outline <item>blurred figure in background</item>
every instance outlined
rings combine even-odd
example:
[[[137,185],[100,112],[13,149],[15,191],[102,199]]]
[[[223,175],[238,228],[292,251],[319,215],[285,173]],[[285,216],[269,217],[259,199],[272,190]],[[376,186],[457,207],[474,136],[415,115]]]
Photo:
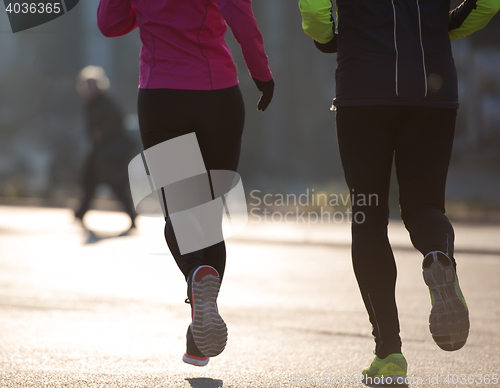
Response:
[[[92,147],[84,166],[82,177],[83,196],[79,209],[75,211],[75,217],[83,222],[84,216],[89,209],[97,187],[101,184],[105,184],[109,186],[117,198],[122,204],[131,221],[131,229],[135,228],[135,219],[137,215],[133,205],[129,187],[127,164],[136,153],[133,140],[128,137],[123,125],[123,116],[121,111],[105,92],[111,85],[102,67],[92,66],[87,66],[78,73],[77,84],[77,91],[85,98],[85,111],[87,131]]]

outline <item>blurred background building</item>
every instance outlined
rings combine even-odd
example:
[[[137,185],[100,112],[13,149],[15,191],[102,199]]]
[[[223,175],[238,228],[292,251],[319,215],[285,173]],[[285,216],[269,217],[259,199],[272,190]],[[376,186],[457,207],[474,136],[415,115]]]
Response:
[[[85,133],[82,102],[75,89],[75,78],[79,70],[90,64],[103,67],[111,80],[111,92],[126,114],[125,124],[139,142],[136,111],[140,42],[138,30],[124,37],[109,39],[101,35],[96,24],[97,0],[84,0],[66,15],[47,24],[16,34],[11,33],[6,12],[0,12],[0,198],[3,202],[34,198],[44,203],[73,207],[71,199],[78,197],[78,180],[84,157],[89,145]],[[336,140],[335,114],[329,110],[335,91],[334,73],[337,56],[321,54],[303,32],[297,3],[286,0],[261,1],[254,0],[253,7],[263,35],[276,83],[275,98],[266,113],[257,112],[255,107],[259,94],[249,76],[238,46],[229,32],[227,38],[239,70],[239,78],[247,109],[247,116],[240,170],[247,191],[255,189],[265,192],[304,192],[307,187],[339,192],[345,189]],[[460,107],[455,148],[449,179],[450,210],[458,216],[478,213],[482,217],[500,208],[500,16],[497,15],[487,27],[470,38],[453,44],[460,83]],[[101,197],[106,198],[110,194],[102,190]]]

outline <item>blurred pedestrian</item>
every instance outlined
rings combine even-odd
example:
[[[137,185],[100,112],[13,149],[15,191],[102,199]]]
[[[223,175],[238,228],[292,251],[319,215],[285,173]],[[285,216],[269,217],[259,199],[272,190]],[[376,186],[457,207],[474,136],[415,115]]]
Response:
[[[387,234],[389,212],[388,197],[392,163],[395,156],[401,214],[414,246],[423,254],[423,277],[430,290],[432,308],[429,320],[432,337],[440,348],[451,351],[464,347],[469,331],[468,308],[458,283],[453,249],[455,232],[445,214],[445,183],[453,142],[456,114],[458,106],[457,81],[450,41],[461,38],[485,26],[500,7],[500,0],[467,0],[458,8],[449,13],[449,0],[421,1],[417,0],[385,1],[336,0],[337,30],[331,0],[299,0],[304,29],[320,51],[328,53],[337,52],[336,91],[335,98],[337,133],[342,163],[350,192],[353,212],[352,233],[352,257],[355,274],[373,329],[376,356],[370,367],[363,371],[365,383],[376,379],[383,384],[403,382],[407,375],[407,363],[402,353],[399,323],[395,297],[396,265]]]
[[[207,170],[223,170],[236,171],[239,158],[244,121],[244,105],[238,83],[236,66],[224,39],[228,24],[241,49],[250,73],[258,89],[263,93],[258,103],[258,109],[264,112],[273,97],[274,83],[268,64],[262,37],[253,14],[250,0],[187,1],[169,0],[158,2],[134,0],[100,0],[98,11],[98,26],[104,35],[110,37],[122,36],[139,27],[142,42],[138,104],[139,123],[143,145],[145,150],[168,140],[194,132],[196,136]],[[220,354],[226,346],[227,328],[218,311],[216,301],[225,267],[226,253],[224,241],[204,249],[182,255],[179,250],[170,218],[166,216],[165,236],[170,249],[188,284],[188,297],[192,310],[192,322],[187,331],[187,349],[183,359],[186,363],[199,366],[207,365],[210,357]]]
[[[135,220],[137,215],[134,208],[130,192],[127,165],[137,151],[133,141],[127,134],[123,124],[123,114],[114,102],[105,92],[111,86],[103,68],[95,66],[87,66],[78,73],[77,90],[85,98],[85,114],[87,131],[91,144],[91,150],[86,159],[82,176],[83,197],[78,208],[75,212],[75,217],[83,222],[84,216],[89,209],[97,187],[101,184],[105,184],[109,186],[117,198],[122,204],[131,221],[130,229],[135,228]]]

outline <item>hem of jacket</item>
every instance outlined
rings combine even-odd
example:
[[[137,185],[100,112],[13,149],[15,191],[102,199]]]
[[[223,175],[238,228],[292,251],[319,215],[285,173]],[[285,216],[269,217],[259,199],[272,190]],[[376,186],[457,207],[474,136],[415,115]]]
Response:
[[[213,88],[206,84],[204,85],[196,85],[191,82],[150,82],[149,85],[143,85],[139,83],[138,89],[162,89],[185,90],[216,90],[227,89],[239,85],[239,81],[237,79],[236,82],[220,83],[214,83]]]
[[[337,107],[362,106],[390,105],[410,106],[414,106],[433,107],[437,108],[458,109],[459,107],[459,101],[432,101],[412,99],[355,99],[351,100],[339,99],[335,98],[333,101],[333,105]]]

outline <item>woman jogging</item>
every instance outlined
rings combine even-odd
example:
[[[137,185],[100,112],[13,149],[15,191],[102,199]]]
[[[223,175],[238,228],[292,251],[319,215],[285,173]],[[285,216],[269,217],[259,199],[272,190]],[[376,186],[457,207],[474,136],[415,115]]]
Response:
[[[139,27],[142,42],[138,104],[139,123],[143,145],[145,150],[168,140],[194,132],[207,170],[224,170],[235,171],[238,163],[244,120],[244,106],[238,83],[236,67],[224,39],[228,24],[241,49],[250,73],[262,95],[258,103],[258,110],[265,111],[273,95],[274,84],[264,49],[263,41],[253,14],[250,0],[202,0],[180,1],[100,0],[97,17],[99,29],[107,37],[121,36]],[[186,363],[199,366],[205,366],[210,358],[223,352],[227,339],[227,329],[217,310],[216,300],[225,266],[226,254],[224,241],[193,253],[181,254],[175,236],[171,221],[166,217],[165,236],[170,249],[188,284],[188,296],[192,310],[192,322],[187,331],[187,349],[183,359]]]
[[[458,100],[457,81],[450,41],[461,38],[484,27],[500,8],[500,0],[467,0],[458,8],[449,13],[449,0],[422,1],[416,0],[382,0],[378,1],[336,0],[338,27],[336,32],[331,0],[299,0],[305,32],[314,39],[315,46],[323,52],[337,52],[336,95],[334,101],[340,154],[347,184],[354,198],[374,196],[379,200],[366,204],[362,201],[352,201],[354,219],[352,225],[352,258],[355,274],[373,329],[376,356],[370,367],[363,371],[365,383],[404,384],[407,373],[407,363],[401,351],[398,316],[395,298],[396,265],[387,234],[389,181],[394,157],[399,187],[401,215],[413,244],[423,255],[423,277],[430,290],[432,307],[429,320],[432,337],[439,347],[448,351],[458,350],[465,345],[469,329],[468,308],[459,287],[453,250],[454,231],[445,214],[445,183],[452,149]]]

